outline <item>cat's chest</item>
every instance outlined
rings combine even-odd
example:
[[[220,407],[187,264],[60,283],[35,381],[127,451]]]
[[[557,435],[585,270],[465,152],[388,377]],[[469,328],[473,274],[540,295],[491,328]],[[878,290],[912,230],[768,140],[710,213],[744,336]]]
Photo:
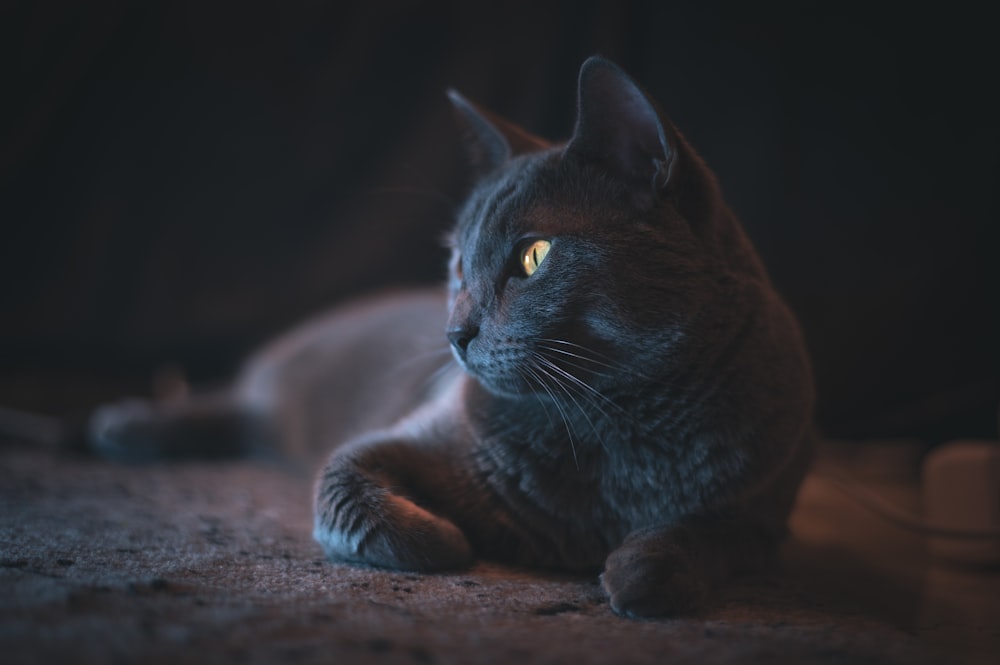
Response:
[[[516,438],[490,442],[478,456],[479,465],[492,490],[500,494],[504,502],[522,512],[534,511],[564,525],[576,525],[581,531],[596,530],[604,537],[614,540],[637,528],[670,520],[689,503],[690,489],[682,477],[690,458],[682,442],[675,445],[661,438],[640,438],[639,433],[622,430],[611,436],[605,436],[599,443],[552,434],[549,440],[537,439],[528,443]]]
[[[575,437],[573,441],[550,431],[551,439],[539,437],[540,429],[525,431],[515,427],[506,429],[503,436],[486,437],[476,442],[471,459],[475,479],[469,495],[478,497],[466,506],[474,508],[465,522],[489,552],[530,565],[557,565],[581,570],[596,566],[631,533],[642,528],[674,522],[702,506],[707,493],[696,471],[705,457],[685,441],[649,438],[649,433],[627,432],[605,437],[599,443]]]

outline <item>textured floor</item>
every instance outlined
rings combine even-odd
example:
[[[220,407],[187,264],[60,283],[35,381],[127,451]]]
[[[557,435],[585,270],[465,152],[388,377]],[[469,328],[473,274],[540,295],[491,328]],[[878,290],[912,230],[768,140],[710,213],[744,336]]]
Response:
[[[990,662],[1000,645],[1000,572],[942,566],[925,556],[923,540],[881,522],[817,477],[806,482],[793,522],[794,537],[785,548],[781,573],[740,583],[700,617],[634,622],[613,616],[594,579],[545,575],[487,564],[448,575],[414,575],[334,565],[324,561],[310,538],[308,475],[251,462],[124,467],[79,458],[57,457],[17,447],[0,450],[0,661],[7,663],[51,662],[386,663],[853,663]],[[881,463],[894,472],[862,478],[897,502],[914,502],[913,485],[906,473],[910,448],[890,448]]]

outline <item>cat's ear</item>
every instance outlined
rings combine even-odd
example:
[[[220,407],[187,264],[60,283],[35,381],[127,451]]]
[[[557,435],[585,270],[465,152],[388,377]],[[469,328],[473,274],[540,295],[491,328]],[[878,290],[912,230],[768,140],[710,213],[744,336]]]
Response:
[[[462,126],[466,148],[473,166],[482,176],[497,169],[509,160],[512,156],[551,148],[551,143],[533,135],[514,124],[474,104],[453,89],[448,89],[447,94],[455,109],[459,122]]]
[[[578,89],[578,114],[574,133],[567,145],[565,154],[600,163],[628,185],[637,205],[650,206],[668,185],[676,153],[672,127],[662,118],[655,104],[628,75],[610,61],[594,56],[585,61],[580,70]]]

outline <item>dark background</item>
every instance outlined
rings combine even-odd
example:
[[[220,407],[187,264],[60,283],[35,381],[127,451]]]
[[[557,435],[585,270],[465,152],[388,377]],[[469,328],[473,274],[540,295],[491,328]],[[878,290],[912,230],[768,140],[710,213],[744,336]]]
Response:
[[[418,2],[254,3],[6,3],[0,10],[0,224],[0,396],[4,403],[53,412],[81,409],[127,390],[145,389],[156,368],[175,363],[197,381],[221,381],[252,346],[312,312],[364,292],[402,283],[428,283],[442,278],[444,256],[438,241],[465,186],[465,169],[445,91],[449,85],[549,139],[565,138],[571,129],[576,71],[585,56],[599,52],[617,61],[646,87],[717,172],[730,203],[742,217],[782,291],[800,315],[815,359],[822,427],[838,437],[917,436],[931,442],[959,436],[996,436],[1000,345],[997,222],[998,150],[996,40],[985,12],[953,2],[924,9],[908,4],[536,2],[525,3]]]

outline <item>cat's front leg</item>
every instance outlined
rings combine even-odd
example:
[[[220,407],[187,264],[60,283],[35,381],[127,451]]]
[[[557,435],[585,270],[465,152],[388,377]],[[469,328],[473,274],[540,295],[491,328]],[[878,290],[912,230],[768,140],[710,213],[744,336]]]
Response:
[[[434,512],[430,505],[438,502],[451,485],[447,460],[407,442],[381,442],[333,455],[319,476],[315,499],[314,536],[330,559],[403,570],[426,571],[453,569],[468,565],[472,559],[471,547],[462,531],[449,519]]]
[[[684,524],[647,528],[632,533],[607,558],[601,582],[613,610],[618,614],[634,618],[688,614],[702,607],[714,589],[737,573],[759,568],[767,562],[773,553],[775,538],[751,523],[735,518],[714,518],[702,520],[691,520]]]

